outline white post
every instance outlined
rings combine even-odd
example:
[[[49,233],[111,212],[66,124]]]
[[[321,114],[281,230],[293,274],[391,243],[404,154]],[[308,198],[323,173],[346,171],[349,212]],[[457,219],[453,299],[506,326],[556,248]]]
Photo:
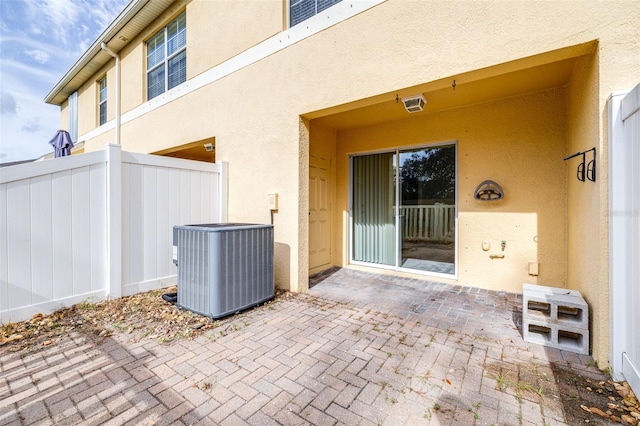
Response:
[[[219,196],[218,205],[218,213],[219,221],[223,223],[228,221],[228,162],[222,161],[217,163],[219,166],[219,183],[218,192]]]
[[[122,292],[122,210],[121,157],[121,148],[119,144],[107,144],[106,149],[107,173],[107,252],[108,294],[110,298],[121,298]]]
[[[628,239],[626,223],[627,219],[624,215],[617,213],[628,211],[628,191],[625,183],[629,174],[625,158],[629,158],[624,145],[623,124],[620,113],[620,107],[623,95],[614,95],[609,98],[608,103],[609,125],[609,168],[610,172],[609,185],[609,201],[610,215],[609,219],[610,233],[609,244],[610,318],[610,357],[613,377],[619,381],[622,377],[622,354],[624,350],[627,322],[625,287],[628,281],[626,259],[624,252],[628,244]]]

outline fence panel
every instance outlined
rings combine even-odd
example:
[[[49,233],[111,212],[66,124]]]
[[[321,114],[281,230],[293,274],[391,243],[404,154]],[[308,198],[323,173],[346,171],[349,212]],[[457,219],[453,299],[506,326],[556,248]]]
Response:
[[[609,261],[610,281],[611,346],[612,374],[618,380],[626,380],[636,394],[640,393],[640,336],[636,325],[640,323],[640,264],[638,260],[640,256],[640,84],[627,94],[613,95],[609,101],[609,163],[610,251]]]
[[[223,222],[227,220],[227,167],[225,163],[214,164],[149,155],[120,152],[120,146],[109,146],[106,150],[58,159],[0,168],[0,323],[24,320],[37,313],[45,313],[91,298],[102,299],[109,295],[117,297],[174,283],[177,270],[172,262],[172,229],[174,225],[204,222]],[[110,229],[112,243],[108,247]]]
[[[106,196],[106,170],[103,152],[52,161],[38,162],[3,168],[0,178],[0,258],[0,322],[21,320],[39,312],[44,312],[91,297],[104,297],[106,293],[106,259],[104,255],[106,247],[106,219],[98,212],[103,209]]]
[[[197,223],[212,223],[224,221],[219,208],[220,203],[221,165],[173,158],[122,152],[122,160],[123,214],[122,218],[123,228],[123,294],[127,295],[146,290],[175,283],[177,270],[172,261],[173,226]]]

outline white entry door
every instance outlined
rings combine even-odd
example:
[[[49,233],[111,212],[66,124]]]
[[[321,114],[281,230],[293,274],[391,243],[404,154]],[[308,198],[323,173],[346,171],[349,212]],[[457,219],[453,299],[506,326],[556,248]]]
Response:
[[[610,271],[611,361],[614,377],[627,380],[636,394],[640,394],[640,333],[637,328],[640,323],[640,247],[640,84],[627,94],[612,96],[609,103],[609,163],[610,177],[609,181],[610,213]]]
[[[316,154],[310,154],[309,173],[309,270],[322,269],[323,266],[328,266],[331,261],[331,252],[330,248],[331,240],[331,229],[330,178],[331,161],[328,155]]]

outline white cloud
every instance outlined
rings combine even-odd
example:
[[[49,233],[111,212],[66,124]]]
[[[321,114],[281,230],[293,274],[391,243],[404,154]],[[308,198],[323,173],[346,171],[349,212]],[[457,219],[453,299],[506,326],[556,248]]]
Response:
[[[28,121],[21,127],[21,131],[28,133],[36,133],[44,129],[40,121],[40,117],[35,117],[35,118]]]
[[[37,62],[41,64],[46,64],[48,61],[50,57],[49,53],[45,52],[46,51],[39,50],[35,49],[37,50],[26,50],[24,53],[28,56],[35,60]]]
[[[28,75],[28,78],[38,77],[48,83],[54,81],[58,73],[54,70],[46,69],[36,66],[26,64],[10,59],[0,58],[0,69],[2,69],[3,75],[3,81],[6,78],[8,73],[15,73],[19,75],[15,76],[18,79],[25,79],[25,75]],[[4,81],[2,86],[6,87]]]
[[[68,39],[73,33],[73,27],[78,19],[78,3],[73,1],[63,0],[26,0],[27,12],[34,23],[31,27],[31,32],[36,35],[47,33],[50,37],[67,45]]]
[[[71,49],[79,56],[109,24],[115,17],[118,12],[122,10],[128,1],[123,0],[28,0],[26,2],[28,13],[35,24],[31,26],[30,32],[35,35],[41,35],[50,37],[59,43]]]
[[[0,93],[0,114],[5,115],[15,115],[17,110],[15,98],[9,93],[3,90]]]

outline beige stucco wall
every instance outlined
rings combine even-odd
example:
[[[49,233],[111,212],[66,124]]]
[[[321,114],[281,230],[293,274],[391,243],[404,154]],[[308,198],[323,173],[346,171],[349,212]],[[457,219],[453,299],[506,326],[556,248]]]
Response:
[[[97,79],[94,79],[82,86],[78,91],[78,135],[83,134],[97,127],[98,122],[97,119]]]
[[[457,152],[459,254],[457,258],[460,284],[496,290],[522,292],[522,282],[537,283],[560,287],[566,286],[567,235],[566,228],[567,213],[565,164],[562,159],[565,151],[565,90],[559,88],[538,93],[495,101],[339,133],[337,140],[337,208],[335,213],[336,229],[345,229],[348,203],[348,157],[350,153],[362,153],[384,149],[457,141]],[[506,192],[504,200],[493,202],[480,202],[473,199],[473,193],[477,185],[485,179],[496,180]],[[539,277],[529,276],[527,267],[529,262],[540,263]],[[489,251],[482,251],[482,240],[488,240],[492,246]],[[504,259],[490,259],[489,254],[505,254]],[[500,242],[506,240],[505,252],[501,251]],[[339,235],[338,239],[345,241],[345,235]],[[343,253],[341,259],[349,257]]]
[[[283,22],[285,1],[279,0],[262,0],[260,1],[243,1],[241,5],[232,1],[194,1],[190,3],[187,12],[189,48],[199,52],[206,52],[206,54],[188,55],[188,72],[190,76],[195,76],[246,50],[264,40],[283,30]]]
[[[580,290],[590,307],[590,317],[592,342],[600,342],[609,335],[608,312],[609,303],[608,296],[608,214],[601,209],[607,209],[607,172],[606,139],[600,137],[604,113],[601,108],[598,92],[598,53],[591,56],[582,57],[576,65],[572,78],[568,85],[568,115],[567,128],[568,140],[567,155],[595,147],[597,151],[596,160],[596,182],[581,182],[576,178],[577,168],[582,159],[576,158],[567,161],[568,197],[569,212],[568,225],[568,250],[570,254],[567,265],[569,287]],[[603,362],[609,358],[599,346],[593,345],[594,355],[600,357]],[[587,153],[586,162],[593,160],[593,153]]]
[[[146,100],[146,51],[145,42],[183,11],[187,11],[187,73],[189,79],[238,54],[282,30],[284,19],[284,3],[279,0],[251,1],[245,3],[240,7],[232,2],[179,0],[175,2],[148,27],[120,52],[121,60],[121,108],[123,114],[143,104]],[[115,118],[115,60],[112,60],[79,88],[79,125],[78,134],[83,135],[97,126],[97,81],[106,74],[108,86],[108,120]],[[101,149],[104,145],[113,141],[115,133],[112,131],[87,141],[87,150]],[[256,20],[256,15],[262,19]]]
[[[188,142],[216,137],[216,159],[229,162],[229,219],[233,221],[269,222],[267,193],[280,193],[280,208],[275,214],[278,286],[302,291],[307,288],[308,181],[309,123],[299,119],[301,115],[397,90],[503,64],[523,67],[518,59],[598,40],[596,56],[579,65],[565,91],[559,89],[442,112],[413,121],[407,119],[406,128],[390,123],[379,125],[388,140],[376,139],[379,146],[396,146],[398,140],[425,143],[444,140],[459,140],[460,282],[473,285],[488,268],[498,268],[503,278],[497,286],[515,291],[522,281],[533,281],[525,272],[526,262],[538,259],[541,264],[539,283],[577,288],[584,292],[594,312],[593,352],[597,359],[608,360],[607,294],[608,290],[607,242],[606,153],[602,148],[598,172],[603,179],[593,185],[574,183],[574,163],[566,164],[560,159],[575,149],[606,147],[605,100],[611,91],[633,87],[640,68],[640,8],[637,1],[603,2],[466,2],[462,8],[458,2],[390,0],[312,36],[123,125],[122,140],[124,150],[153,152]],[[188,33],[188,74],[189,78],[282,28],[282,1],[249,2],[256,24],[248,32],[246,8],[232,9],[222,2],[180,1],[122,51],[123,89],[123,114],[145,102],[144,41],[186,6]],[[479,181],[490,177],[503,184],[508,199],[494,207],[474,204],[468,197]],[[83,108],[80,133],[87,132],[95,121],[95,76],[80,93]],[[344,142],[354,147],[372,129],[360,129],[338,134],[338,172],[346,170]],[[479,240],[508,240],[505,261],[490,261],[481,257]],[[114,135],[111,131],[86,142],[86,150],[101,149]],[[533,189],[533,201],[522,196],[530,188],[540,188],[541,182],[551,188],[551,197],[543,196],[541,189]],[[545,173],[518,175],[518,171],[537,162]],[[490,151],[502,167],[487,168],[478,164],[488,157]],[[336,194],[344,193],[345,177],[336,176]],[[544,129],[534,128],[524,117],[532,117],[545,123]],[[566,213],[553,215],[542,207],[551,200],[555,203],[551,211]],[[345,242],[335,239],[334,248],[342,251]],[[477,265],[469,265],[461,259],[481,259]],[[595,225],[594,234],[582,235],[591,225]],[[335,252],[333,259],[344,260],[344,253]],[[345,223],[338,213],[335,224]],[[538,150],[536,144],[544,144],[546,151]],[[211,43],[224,43],[212,50]],[[218,18],[215,13],[229,14]]]

